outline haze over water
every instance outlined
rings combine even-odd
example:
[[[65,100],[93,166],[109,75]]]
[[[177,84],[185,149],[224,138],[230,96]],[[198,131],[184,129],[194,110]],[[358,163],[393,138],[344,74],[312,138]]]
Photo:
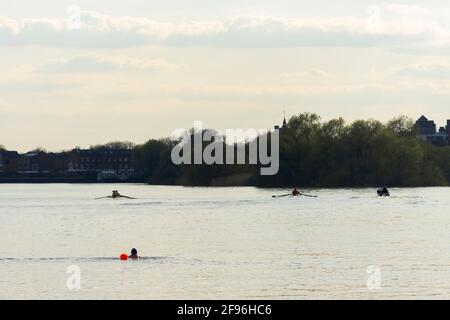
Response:
[[[286,190],[264,190],[253,188],[199,188],[96,184],[88,185],[4,185],[0,186],[0,299],[224,299],[228,298],[249,299],[349,299],[450,298],[450,238],[448,232],[450,205],[450,188],[391,189],[392,198],[377,198],[373,189],[336,189],[306,190],[319,198],[271,198],[275,194],[284,194]],[[81,289],[71,291],[66,287],[67,267],[72,265],[81,267]],[[382,287],[378,290],[367,289],[368,266],[380,266]],[[137,261],[119,261],[118,256],[135,246],[144,259]],[[116,188],[124,195],[137,197],[137,200],[94,199],[108,194]]]

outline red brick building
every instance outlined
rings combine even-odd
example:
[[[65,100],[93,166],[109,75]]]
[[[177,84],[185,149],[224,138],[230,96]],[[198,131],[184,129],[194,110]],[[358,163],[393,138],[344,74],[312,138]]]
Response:
[[[111,170],[117,171],[122,170],[130,170],[134,169],[134,166],[132,154],[132,150],[123,149],[117,150],[103,148],[97,149],[76,149],[70,152],[69,157],[69,171],[88,171]]]
[[[0,174],[5,178],[25,179],[36,181],[44,179],[46,181],[70,180],[103,181],[126,181],[135,178],[132,149],[114,149],[103,147],[104,148],[82,149],[76,149],[69,152],[55,153],[48,153],[41,151],[29,152],[25,154],[19,154],[15,152],[0,150]]]

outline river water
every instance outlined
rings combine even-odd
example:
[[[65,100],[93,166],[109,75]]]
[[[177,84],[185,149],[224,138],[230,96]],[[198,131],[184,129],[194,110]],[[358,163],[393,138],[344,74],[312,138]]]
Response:
[[[150,186],[134,184],[117,185],[99,184],[79,185],[61,184],[35,185],[1,184],[0,189],[0,299],[307,299],[373,299],[450,298],[450,188],[391,189],[392,198],[376,198],[374,189],[334,189],[304,190],[319,198],[271,198],[275,194],[284,194],[287,190],[264,190],[253,188],[195,188]],[[135,246],[143,259],[136,261],[120,261],[118,256]],[[138,199],[93,199],[110,193],[114,189]]]

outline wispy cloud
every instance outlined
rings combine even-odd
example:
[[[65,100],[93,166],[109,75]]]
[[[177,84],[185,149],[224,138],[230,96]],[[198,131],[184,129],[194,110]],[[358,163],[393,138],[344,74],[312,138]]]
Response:
[[[319,69],[312,69],[308,70],[295,72],[287,72],[281,73],[281,77],[288,79],[321,79],[329,77],[329,75],[326,71]]]
[[[371,17],[299,18],[288,18],[269,16],[237,16],[219,20],[208,20],[173,23],[162,22],[146,18],[129,16],[115,17],[91,11],[81,11],[79,28],[73,28],[71,20],[63,18],[15,19],[0,17],[0,45],[38,45],[80,47],[123,47],[147,45],[194,46],[201,45],[223,47],[290,47],[313,46],[399,46],[421,42],[433,42],[439,37],[449,40],[450,31],[444,26],[432,21],[417,23],[396,19],[384,20]],[[399,11],[397,7],[383,7],[383,10]]]
[[[394,74],[395,76],[406,77],[426,78],[433,79],[450,80],[450,64],[442,62],[432,62],[428,63],[424,63],[406,66],[398,69]]]
[[[96,55],[81,55],[68,58],[61,58],[50,60],[34,70],[38,72],[61,73],[92,73],[118,71],[170,71],[187,70],[189,66],[182,64],[178,64],[169,62],[163,59],[140,59],[125,57],[116,57]]]

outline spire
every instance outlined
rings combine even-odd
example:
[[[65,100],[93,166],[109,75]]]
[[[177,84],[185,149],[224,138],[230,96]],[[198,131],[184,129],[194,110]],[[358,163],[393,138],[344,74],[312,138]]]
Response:
[[[286,118],[286,114],[284,110],[283,113],[284,117],[283,122],[283,127],[286,127],[287,123]]]

